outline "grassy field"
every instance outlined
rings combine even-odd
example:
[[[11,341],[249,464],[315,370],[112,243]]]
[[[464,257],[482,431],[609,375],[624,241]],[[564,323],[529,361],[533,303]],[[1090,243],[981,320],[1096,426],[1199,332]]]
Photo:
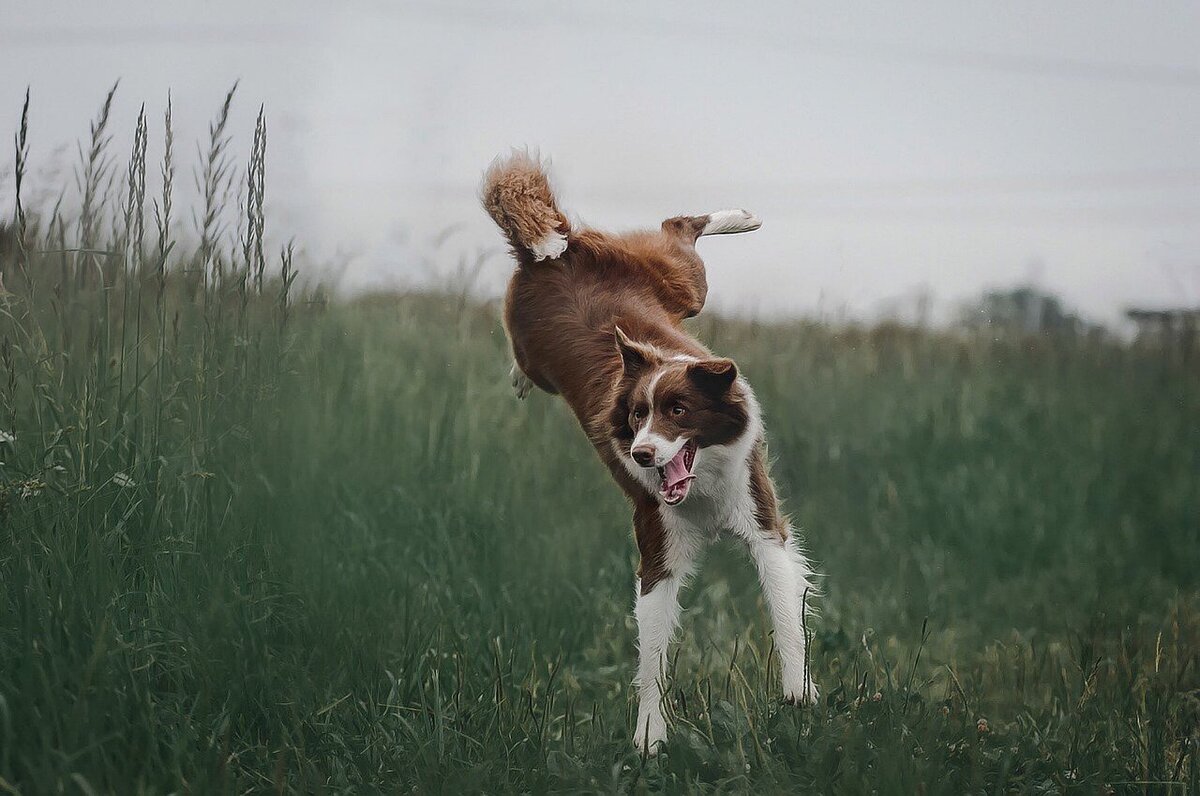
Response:
[[[229,158],[221,116],[203,147],[196,241],[177,238],[168,193],[145,197],[145,150],[135,145],[128,172],[105,152],[105,116],[94,146],[84,145],[82,214],[17,218],[0,247],[0,523],[0,793],[823,791],[851,793],[1200,792],[1200,375],[1156,354],[1109,342],[951,335],[892,328],[857,330],[700,317],[694,330],[718,351],[736,357],[764,405],[775,474],[826,580],[812,654],[821,703],[803,711],[781,704],[763,604],[743,550],[719,544],[689,591],[669,698],[674,730],[666,755],[646,761],[631,748],[634,656],[632,543],[629,512],[560,401],[540,394],[518,403],[507,384],[508,355],[496,308],[450,294],[379,297],[344,305],[293,285],[289,255],[262,252],[261,149],[244,174]],[[155,119],[148,136],[162,152],[163,129]]]

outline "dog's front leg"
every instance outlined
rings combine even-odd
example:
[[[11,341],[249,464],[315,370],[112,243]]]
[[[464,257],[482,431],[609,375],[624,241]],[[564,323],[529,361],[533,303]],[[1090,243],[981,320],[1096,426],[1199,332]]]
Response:
[[[638,666],[636,683],[638,691],[638,715],[633,739],[635,747],[651,755],[656,754],[658,745],[666,741],[666,722],[662,711],[663,685],[665,680],[668,649],[679,622],[680,610],[678,599],[680,588],[692,571],[697,551],[693,541],[665,527],[656,504],[648,502],[635,508],[635,530],[641,558],[636,586],[635,614],[638,628]]]
[[[633,739],[635,746],[651,755],[656,754],[658,745],[666,741],[666,724],[662,709],[663,686],[665,681],[668,648],[678,623],[680,608],[678,601],[680,578],[669,575],[657,581],[646,592],[642,578],[638,578],[635,614],[637,619],[639,660],[636,684],[638,688],[638,715]]]
[[[819,695],[812,680],[807,661],[807,639],[805,629],[805,611],[811,607],[808,603],[812,596],[811,571],[790,530],[786,528],[783,533],[759,530],[747,534],[750,550],[773,621],[775,642],[781,661],[783,691],[785,699],[795,704],[814,703]]]

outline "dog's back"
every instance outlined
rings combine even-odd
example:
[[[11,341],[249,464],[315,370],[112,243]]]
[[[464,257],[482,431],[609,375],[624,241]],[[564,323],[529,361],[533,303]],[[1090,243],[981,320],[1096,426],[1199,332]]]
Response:
[[[613,339],[616,324],[637,339],[675,351],[703,357],[709,353],[680,327],[680,321],[701,311],[707,293],[704,266],[693,245],[700,235],[756,228],[757,220],[741,211],[726,211],[726,215],[682,216],[665,220],[659,230],[615,235],[572,225],[558,205],[541,162],[520,151],[491,165],[485,176],[481,197],[485,208],[505,234],[518,266],[509,284],[504,316],[518,367],[541,389],[562,395],[587,429],[592,419],[605,413],[621,364]]]

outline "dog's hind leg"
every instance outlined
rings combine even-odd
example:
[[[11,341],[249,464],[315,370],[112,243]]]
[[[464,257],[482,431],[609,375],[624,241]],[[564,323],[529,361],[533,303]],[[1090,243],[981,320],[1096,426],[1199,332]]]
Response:
[[[752,231],[761,226],[761,220],[745,210],[723,210],[699,216],[679,216],[667,219],[661,223],[662,232],[672,251],[673,270],[678,276],[686,298],[682,301],[683,317],[693,317],[702,309],[707,295],[707,283],[704,264],[695,247],[697,241],[701,236],[739,233]]]
[[[742,209],[717,211],[699,216],[679,216],[668,219],[661,223],[664,232],[678,237],[693,245],[701,236],[742,233],[756,230],[763,224],[754,214]]]

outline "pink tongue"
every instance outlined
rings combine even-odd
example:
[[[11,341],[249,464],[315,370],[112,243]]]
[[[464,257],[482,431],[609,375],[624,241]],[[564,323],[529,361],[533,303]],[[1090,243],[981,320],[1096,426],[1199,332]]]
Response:
[[[672,460],[667,463],[665,469],[665,481],[668,488],[677,486],[690,479],[695,477],[689,473],[685,463],[685,449],[681,449]]]

